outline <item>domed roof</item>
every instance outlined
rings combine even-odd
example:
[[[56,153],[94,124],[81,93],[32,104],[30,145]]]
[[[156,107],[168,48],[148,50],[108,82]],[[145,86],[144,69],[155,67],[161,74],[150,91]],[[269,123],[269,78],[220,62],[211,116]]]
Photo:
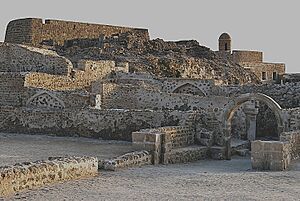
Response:
[[[231,40],[231,38],[229,34],[227,33],[222,33],[219,38],[219,40]]]

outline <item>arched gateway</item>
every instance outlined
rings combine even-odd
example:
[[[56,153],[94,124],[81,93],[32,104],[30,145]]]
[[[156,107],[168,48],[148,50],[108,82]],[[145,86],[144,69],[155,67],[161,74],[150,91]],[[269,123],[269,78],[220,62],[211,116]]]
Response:
[[[284,122],[282,113],[282,109],[278,103],[270,97],[264,94],[260,93],[246,93],[248,94],[243,94],[236,98],[231,101],[230,102],[226,108],[224,113],[223,120],[224,129],[224,133],[226,137],[227,157],[229,160],[230,158],[230,153],[231,127],[231,122],[234,114],[241,105],[246,102],[251,101],[257,101],[265,103],[274,113],[276,118],[278,129],[278,135],[280,135],[284,130]]]

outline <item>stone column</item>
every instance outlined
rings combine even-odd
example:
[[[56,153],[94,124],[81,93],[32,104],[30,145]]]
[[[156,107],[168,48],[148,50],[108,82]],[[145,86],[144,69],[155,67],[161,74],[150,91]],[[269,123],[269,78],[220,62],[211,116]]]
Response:
[[[255,101],[251,101],[251,102],[245,104],[245,106],[243,110],[246,116],[246,125],[247,139],[251,141],[254,141],[256,137],[256,119],[258,112],[257,103],[256,105]]]

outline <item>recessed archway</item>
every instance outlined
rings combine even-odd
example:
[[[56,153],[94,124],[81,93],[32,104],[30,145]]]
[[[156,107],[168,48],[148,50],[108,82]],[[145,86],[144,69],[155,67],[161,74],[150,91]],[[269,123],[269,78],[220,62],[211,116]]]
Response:
[[[200,88],[194,85],[189,83],[186,83],[182,85],[177,87],[173,90],[173,93],[180,93],[191,94],[195,95],[204,96],[206,95]]]
[[[224,132],[227,150],[227,157],[229,160],[231,149],[230,151],[231,131],[231,124],[234,114],[242,104],[247,102],[250,101],[257,101],[262,102],[268,106],[274,113],[276,120],[278,128],[277,127],[278,135],[280,135],[284,130],[284,123],[281,106],[274,100],[270,97],[264,94],[260,93],[246,93],[248,94],[243,94],[236,98],[232,99],[226,108],[224,114],[223,118]]]

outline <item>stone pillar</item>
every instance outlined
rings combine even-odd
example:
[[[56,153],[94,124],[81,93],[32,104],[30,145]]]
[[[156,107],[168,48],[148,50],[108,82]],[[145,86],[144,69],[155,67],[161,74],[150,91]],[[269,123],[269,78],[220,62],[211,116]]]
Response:
[[[246,116],[246,125],[247,139],[251,141],[254,141],[256,138],[256,119],[258,112],[258,107],[256,103],[252,100],[251,102],[245,104],[245,106],[243,110]]]

